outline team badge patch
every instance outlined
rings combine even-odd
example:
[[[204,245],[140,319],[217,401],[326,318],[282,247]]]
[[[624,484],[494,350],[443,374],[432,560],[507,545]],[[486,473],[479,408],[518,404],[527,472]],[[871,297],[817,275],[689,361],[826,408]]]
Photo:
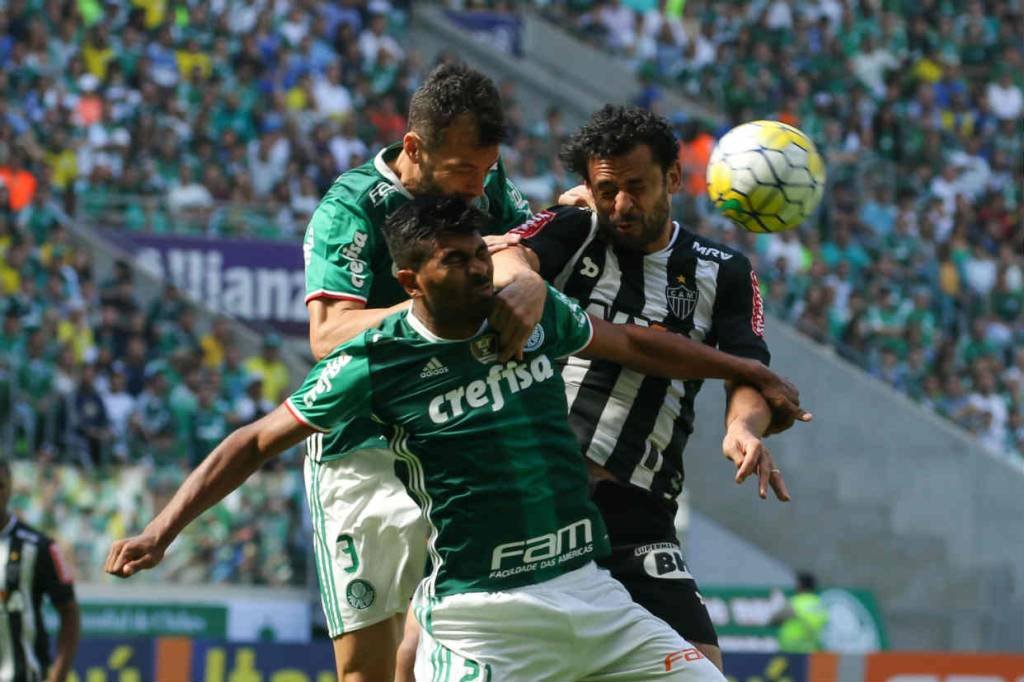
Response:
[[[666,287],[666,296],[670,310],[677,319],[684,320],[692,315],[694,311],[699,298],[699,292],[686,286],[686,278],[681,275],[676,278],[677,285]]]
[[[497,361],[497,338],[496,334],[490,333],[481,336],[470,343],[470,349],[472,354],[475,359],[483,364],[491,364]]]
[[[545,338],[545,334],[542,326],[538,323],[534,328],[530,336],[527,340],[524,347],[524,352],[531,352],[540,348],[544,342]]]
[[[374,603],[376,595],[375,588],[367,581],[360,578],[350,581],[346,589],[346,600],[351,607],[358,610],[363,610],[368,608]]]

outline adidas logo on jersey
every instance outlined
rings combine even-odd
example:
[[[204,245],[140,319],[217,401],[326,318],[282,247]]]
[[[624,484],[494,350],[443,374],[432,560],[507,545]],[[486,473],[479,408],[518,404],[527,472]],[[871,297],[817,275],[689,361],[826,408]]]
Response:
[[[431,358],[429,362],[424,366],[420,373],[420,378],[427,378],[442,375],[448,373],[449,369],[440,362],[435,356]]]

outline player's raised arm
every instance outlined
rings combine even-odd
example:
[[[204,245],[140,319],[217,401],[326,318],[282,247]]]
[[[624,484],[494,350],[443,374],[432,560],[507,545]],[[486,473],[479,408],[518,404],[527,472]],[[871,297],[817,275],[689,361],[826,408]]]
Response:
[[[168,546],[189,523],[241,485],[268,460],[310,435],[314,429],[300,422],[284,404],[254,423],[242,427],[229,434],[213,451],[186,479],[170,501],[139,535],[115,542],[110,549],[104,571],[120,577],[128,577],[144,569],[151,568],[160,562]]]
[[[311,299],[307,304],[310,322],[309,329],[309,337],[311,350],[315,359],[320,360],[329,354],[333,349],[364,331],[377,326],[387,317],[409,306],[409,301],[404,301],[386,308],[366,308],[365,302],[352,300],[323,298]]]
[[[812,415],[799,406],[799,391],[794,386],[759,362],[727,354],[678,334],[626,324],[613,324],[590,315],[594,335],[589,345],[577,354],[583,357],[605,359],[650,376],[680,379],[723,379],[738,385],[750,385],[758,389],[775,413],[802,421],[810,421]]]

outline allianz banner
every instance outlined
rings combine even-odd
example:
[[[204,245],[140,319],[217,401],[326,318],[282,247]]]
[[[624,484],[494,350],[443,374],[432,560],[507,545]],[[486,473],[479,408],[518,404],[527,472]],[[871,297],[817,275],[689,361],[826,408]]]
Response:
[[[305,335],[309,319],[304,302],[305,287],[301,242],[211,238],[108,231],[104,235],[114,243],[132,254],[136,264],[163,280],[168,279],[194,301],[200,302],[216,313],[223,313],[256,325],[269,325],[286,334]]]

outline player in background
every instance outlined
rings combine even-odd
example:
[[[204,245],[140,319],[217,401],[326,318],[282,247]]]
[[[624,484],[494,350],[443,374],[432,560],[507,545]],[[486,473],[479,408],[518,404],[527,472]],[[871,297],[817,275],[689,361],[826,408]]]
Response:
[[[23,522],[7,510],[12,491],[12,472],[6,459],[0,459],[0,586],[0,682],[65,682],[71,670],[80,635],[80,617],[71,574],[65,566],[54,541]],[[59,617],[60,624],[56,644],[56,657],[51,660],[50,642],[44,626],[42,606],[44,594],[49,598]]]
[[[498,151],[507,130],[498,90],[488,77],[463,65],[441,65],[431,72],[410,100],[409,129],[402,140],[379,151],[372,160],[339,176],[312,216],[303,241],[311,349],[317,361],[349,339],[410,304],[394,276],[392,262],[380,230],[387,216],[419,193],[454,195],[475,204],[490,217],[485,233],[500,234],[527,219],[531,210],[518,189],[507,178]],[[357,418],[328,434],[315,434],[308,440],[305,467],[308,500],[313,518],[315,557],[323,605],[341,682],[391,680],[395,676],[394,661],[410,599],[426,565],[426,531],[419,510],[396,475],[395,458],[380,435],[380,427],[368,418]],[[519,351],[539,318],[546,294],[543,281],[531,273],[501,290],[490,318],[501,334],[503,358]],[[412,382],[437,370],[423,369],[424,376],[410,375]],[[398,670],[398,679],[408,678],[412,671]],[[336,484],[322,485],[327,476]]]
[[[124,578],[158,563],[171,542],[189,522],[240,485],[267,460],[315,432],[326,432],[357,417],[373,417],[381,423],[406,470],[402,480],[424,511],[432,571],[418,586],[413,606],[423,630],[416,659],[416,678],[531,682],[535,680],[724,680],[718,670],[662,621],[633,603],[621,585],[592,563],[608,552],[607,535],[597,509],[588,499],[586,470],[566,420],[564,385],[553,363],[569,354],[604,358],[652,375],[723,378],[759,386],[785,419],[804,414],[794,389],[758,362],[730,356],[679,335],[594,319],[560,293],[550,289],[541,319],[525,344],[522,359],[504,362],[498,358],[497,334],[487,320],[495,301],[492,260],[480,232],[490,225],[490,217],[454,198],[421,197],[398,209],[387,219],[386,233],[399,280],[413,303],[334,350],[314,367],[301,388],[271,414],[232,433],[192,472],[171,500],[139,536],[113,543],[105,569]],[[337,489],[336,470],[321,475],[322,463],[312,461],[316,485]]]
[[[744,255],[686,230],[671,219],[671,197],[681,186],[678,143],[667,121],[641,108],[608,106],[599,111],[567,142],[562,152],[564,163],[582,177],[587,196],[574,193],[584,208],[560,206],[538,214],[512,234],[522,242],[495,255],[497,285],[532,268],[593,315],[609,321],[656,327],[768,364],[770,357],[764,338],[764,318],[756,275]],[[628,369],[618,363],[573,356],[564,366],[570,422],[590,467],[593,497],[609,529],[613,553],[599,563],[621,581],[636,601],[671,625],[721,668],[722,661],[715,631],[694,579],[686,567],[674,528],[675,511],[684,480],[683,451],[694,426],[694,402],[703,382],[661,379]],[[790,499],[784,480],[763,442],[764,435],[789,428],[793,421],[775,422],[762,396],[750,386],[728,382],[723,454],[737,466],[736,483],[756,472],[762,499],[770,486],[779,500]]]

